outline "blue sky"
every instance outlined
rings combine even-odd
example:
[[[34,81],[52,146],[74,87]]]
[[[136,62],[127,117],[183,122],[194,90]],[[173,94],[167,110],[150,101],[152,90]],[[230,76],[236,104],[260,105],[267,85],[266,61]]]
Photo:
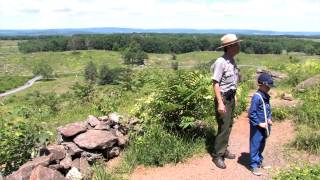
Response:
[[[116,27],[139,28],[151,29],[154,28],[181,28],[204,29],[246,29],[263,30],[286,31],[315,31],[320,32],[320,0],[0,0],[0,29],[41,29],[64,28],[105,27]]]

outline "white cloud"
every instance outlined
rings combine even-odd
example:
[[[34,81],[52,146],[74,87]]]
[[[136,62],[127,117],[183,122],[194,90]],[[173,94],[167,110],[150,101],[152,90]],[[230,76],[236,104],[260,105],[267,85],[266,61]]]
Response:
[[[320,0],[267,0],[269,1],[256,0],[161,0],[97,0],[0,0],[0,29],[25,29],[30,28],[34,29],[51,28],[67,28],[90,27],[123,27],[146,28],[183,28],[206,29],[216,28],[217,29],[252,29],[267,30],[290,31],[320,31]]]

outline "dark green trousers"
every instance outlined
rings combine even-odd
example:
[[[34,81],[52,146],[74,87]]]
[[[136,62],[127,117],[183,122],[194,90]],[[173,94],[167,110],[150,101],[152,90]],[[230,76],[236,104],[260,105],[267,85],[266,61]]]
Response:
[[[215,157],[220,157],[224,156],[228,146],[229,138],[231,131],[233,123],[235,106],[235,101],[234,97],[231,97],[227,98],[223,96],[223,101],[226,108],[226,112],[223,116],[218,113],[218,104],[217,99],[215,99],[216,117],[218,125],[218,130],[217,134],[215,138],[213,154],[211,154]]]

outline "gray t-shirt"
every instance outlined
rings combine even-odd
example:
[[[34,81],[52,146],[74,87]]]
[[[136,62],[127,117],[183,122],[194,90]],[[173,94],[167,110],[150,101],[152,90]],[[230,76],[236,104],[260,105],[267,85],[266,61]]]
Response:
[[[231,89],[236,90],[239,79],[239,70],[236,65],[234,59],[227,59],[227,57],[225,56],[223,56],[219,58],[212,64],[210,69],[212,73],[212,80],[218,82],[221,89],[221,92],[226,92]]]

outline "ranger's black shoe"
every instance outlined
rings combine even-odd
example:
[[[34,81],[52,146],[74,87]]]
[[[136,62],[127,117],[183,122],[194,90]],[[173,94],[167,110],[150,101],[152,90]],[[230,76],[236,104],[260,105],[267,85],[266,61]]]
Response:
[[[214,157],[213,160],[214,164],[219,168],[224,169],[226,169],[226,166],[222,157]]]
[[[230,151],[226,150],[226,151],[223,157],[229,159],[235,159],[236,157],[236,155],[231,153]]]

